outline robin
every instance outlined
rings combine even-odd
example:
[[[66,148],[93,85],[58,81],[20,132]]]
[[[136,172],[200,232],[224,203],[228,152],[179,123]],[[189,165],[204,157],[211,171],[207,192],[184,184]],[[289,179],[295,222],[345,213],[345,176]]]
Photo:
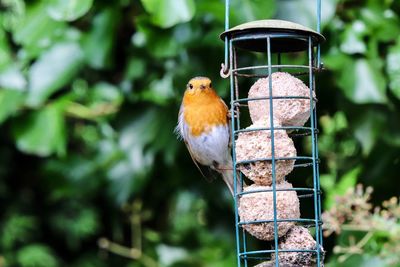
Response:
[[[232,165],[232,158],[230,152],[230,131],[229,127],[230,115],[228,108],[224,102],[217,94],[212,86],[211,80],[206,77],[195,77],[190,80],[185,91],[179,113],[176,131],[178,135],[185,143],[192,159],[204,177],[206,177],[201,169],[201,165],[205,166],[221,174],[231,193],[234,194],[234,189]],[[240,192],[240,183],[237,183],[238,187],[236,191]]]

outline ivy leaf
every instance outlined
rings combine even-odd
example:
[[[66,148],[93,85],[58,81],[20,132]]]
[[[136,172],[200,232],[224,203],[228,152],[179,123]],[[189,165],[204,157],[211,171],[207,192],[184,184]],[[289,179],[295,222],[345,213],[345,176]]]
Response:
[[[25,242],[31,239],[34,234],[37,230],[37,222],[34,217],[16,214],[13,214],[9,219],[4,222],[2,229],[2,234],[0,240],[2,247],[9,249],[16,245],[19,242]]]
[[[379,139],[384,137],[388,133],[385,133],[385,129],[387,126],[388,118],[386,118],[384,113],[370,110],[359,115],[361,116],[355,120],[355,130],[354,134],[358,141],[361,143],[363,155],[368,155],[373,150],[374,146]]]
[[[232,16],[232,24],[233,26],[238,24],[247,22],[255,20],[267,19],[273,17],[277,9],[277,5],[275,0],[264,1],[264,0],[236,0],[231,2],[231,10],[240,10],[240,12],[231,12]]]
[[[0,93],[0,107],[1,105],[0,114],[0,124],[5,121],[8,117],[16,113],[23,103],[25,98],[25,96],[23,92],[15,90],[1,90]]]
[[[175,96],[175,94],[173,88],[173,79],[172,75],[166,74],[162,79],[158,80],[153,80],[150,84],[148,89],[143,91],[142,93],[142,97],[144,100],[151,101],[160,105],[164,105]]]
[[[285,1],[277,0],[277,13],[276,18],[280,19],[287,20],[298,23],[313,29],[316,29],[317,19],[316,5],[316,1],[312,0],[307,0]],[[322,1],[321,20],[322,26],[327,25],[335,15],[337,1]],[[271,1],[262,1],[265,2],[273,2]],[[265,9],[260,9],[261,12]]]
[[[110,67],[112,62],[112,51],[114,44],[114,39],[118,22],[118,18],[120,14],[114,9],[108,8],[94,17],[91,30],[84,38],[83,43],[83,47],[85,55],[86,60],[90,66],[96,69],[100,69]]]
[[[49,105],[42,109],[31,113],[28,115],[22,118],[14,124],[13,131],[14,136],[18,149],[26,153],[33,154],[40,156],[48,156],[54,153],[61,155],[65,155],[66,139],[66,133],[63,109],[63,107],[60,102],[55,104]]]
[[[176,38],[174,38],[172,30],[162,30],[155,27],[150,24],[146,18],[142,16],[136,20],[137,26],[137,31],[134,35],[132,39],[134,45],[138,47],[145,47],[151,55],[157,58],[163,58],[176,56],[180,52],[182,48],[181,44],[177,42]]]
[[[53,44],[59,38],[63,35],[67,25],[63,22],[55,21],[49,17],[46,11],[47,6],[45,1],[41,1],[27,7],[26,14],[17,23],[13,32],[13,38],[16,43],[22,45],[25,53],[28,53],[30,57],[35,57]]]
[[[330,55],[325,58],[325,61],[329,67],[335,70],[336,80],[340,88],[344,93],[348,99],[357,104],[378,103],[386,103],[386,82],[381,70],[378,66],[379,64],[378,58],[374,61],[363,58],[357,59],[352,58],[343,54],[337,53],[337,51],[333,51]],[[342,70],[346,68],[346,72]]]
[[[19,250],[16,257],[17,261],[21,267],[55,267],[59,266],[57,259],[50,248],[44,245],[40,244],[32,244],[24,247]]]
[[[7,40],[7,37],[3,28],[1,26],[0,28],[0,70],[4,70],[3,69],[8,67],[9,64],[11,64],[12,60],[11,54],[10,47]]]
[[[36,107],[42,104],[51,94],[60,89],[71,81],[71,80],[80,68],[83,62],[83,54],[78,44],[74,43],[61,43],[56,45],[42,55],[31,67],[29,73],[29,79],[30,85],[27,100],[27,105]]]
[[[0,86],[1,88],[14,90],[22,91],[26,89],[27,83],[25,78],[21,72],[16,66],[12,65],[5,69],[4,71],[0,72]]]
[[[386,103],[385,86],[385,79],[380,69],[378,68],[369,61],[365,59],[356,60],[354,68],[355,81],[355,85],[349,84],[346,89],[347,95],[356,103]]]
[[[156,250],[160,260],[159,260],[162,265],[165,266],[173,266],[173,264],[178,262],[188,257],[188,252],[185,248],[169,246],[164,244],[161,244],[157,245]]]
[[[366,52],[367,48],[365,43],[363,39],[366,31],[366,27],[364,23],[361,21],[355,21],[350,27],[346,27],[342,37],[342,42],[340,46],[341,50],[346,53],[351,54],[357,54],[355,53],[363,54]]]
[[[350,257],[345,261],[344,262],[340,261],[333,257],[332,258],[329,263],[330,263],[329,266],[336,267],[340,266],[341,267],[351,267],[355,266],[360,267],[365,267],[388,266],[384,260],[378,256],[367,254],[366,252],[359,255],[355,254]],[[348,237],[347,235],[345,239],[341,237],[345,235],[342,232],[339,239],[343,239],[347,241],[341,241],[341,243],[343,243],[343,246],[349,245],[348,244],[344,242],[348,242]],[[354,235],[354,231],[353,233],[348,233]]]
[[[325,209],[329,209],[335,204],[335,200],[336,196],[340,196],[345,194],[349,188],[351,188],[355,186],[357,182],[358,177],[361,172],[361,167],[359,166],[349,171],[341,177],[339,181],[338,182],[331,185],[332,187],[327,190],[327,195],[325,201],[324,200]],[[333,178],[334,177],[324,176],[325,179],[331,179],[331,181],[334,181]]]
[[[124,126],[117,131],[120,133],[118,143],[114,145],[104,143],[99,146],[103,155],[110,155],[114,154],[112,167],[108,167],[107,176],[111,182],[110,193],[116,195],[117,203],[122,203],[127,200],[130,195],[139,192],[148,181],[152,169],[155,163],[156,155],[162,151],[165,164],[173,164],[176,153],[177,145],[177,141],[175,137],[172,133],[175,126],[175,120],[170,120],[171,116],[177,114],[169,109],[160,109],[152,107],[144,109],[140,112],[135,112],[135,116],[130,115],[126,117]]]
[[[87,13],[93,4],[93,0],[70,0],[66,1],[62,0],[51,0],[47,10],[50,17],[57,21],[73,21],[81,17]]]
[[[142,3],[146,11],[151,14],[151,19],[152,23],[163,28],[169,28],[177,24],[186,22],[190,21],[193,17],[195,13],[195,5],[194,0],[141,0]]]
[[[99,221],[99,217],[95,210],[91,208],[84,206],[72,204],[73,205],[64,207],[64,211],[58,213],[50,218],[51,225],[54,230],[65,237],[67,242],[72,249],[78,249],[83,241],[89,237],[94,235],[98,231],[100,227]]]
[[[362,8],[360,14],[362,20],[366,23],[367,27],[374,37],[381,41],[386,42],[391,41],[397,37],[400,33],[400,30],[398,26],[400,22],[398,17],[393,11],[389,9],[385,10],[382,5],[382,1],[374,6],[375,7],[369,6],[366,8]]]
[[[400,99],[400,39],[399,39],[396,46],[390,48],[386,59],[387,63],[387,71],[389,78],[389,88],[396,97]]]

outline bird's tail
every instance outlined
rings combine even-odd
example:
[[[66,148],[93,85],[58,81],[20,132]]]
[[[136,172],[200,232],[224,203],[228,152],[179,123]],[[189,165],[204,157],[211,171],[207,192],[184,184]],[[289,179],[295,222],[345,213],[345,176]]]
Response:
[[[233,170],[226,169],[221,172],[222,177],[224,181],[228,187],[233,197],[235,195],[234,192],[234,179]],[[243,192],[242,191],[242,184],[238,176],[236,178],[236,185],[237,193]]]

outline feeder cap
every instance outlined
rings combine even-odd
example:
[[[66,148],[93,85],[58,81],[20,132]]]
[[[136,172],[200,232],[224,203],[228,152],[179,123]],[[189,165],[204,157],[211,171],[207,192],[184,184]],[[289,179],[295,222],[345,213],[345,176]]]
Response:
[[[325,42],[325,37],[319,33],[305,26],[290,21],[269,19],[271,20],[258,20],[245,23],[236,26],[224,32],[219,36],[223,41],[227,35],[228,37],[237,36],[244,36],[247,34],[267,34],[271,33],[282,34],[299,34],[312,37],[315,44]],[[304,50],[308,48],[307,42],[301,41],[293,37],[288,37],[286,38],[275,38],[271,39],[271,47],[272,52],[292,52]],[[265,40],[259,40],[249,38],[249,40],[237,42],[237,46],[244,49],[258,51],[260,52],[265,50]]]

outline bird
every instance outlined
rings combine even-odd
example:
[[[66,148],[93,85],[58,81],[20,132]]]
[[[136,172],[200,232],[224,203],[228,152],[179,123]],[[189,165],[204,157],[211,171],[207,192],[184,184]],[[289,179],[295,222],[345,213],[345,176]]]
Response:
[[[178,115],[178,123],[175,131],[179,138],[183,140],[193,161],[203,176],[207,178],[202,170],[202,166],[205,166],[221,175],[223,180],[228,187],[231,194],[234,195],[234,183],[232,163],[232,158],[230,150],[230,129],[229,125],[230,119],[230,113],[226,104],[213,88],[211,80],[207,77],[198,76],[191,79],[187,84]],[[241,183],[237,180],[237,192],[241,192]]]

